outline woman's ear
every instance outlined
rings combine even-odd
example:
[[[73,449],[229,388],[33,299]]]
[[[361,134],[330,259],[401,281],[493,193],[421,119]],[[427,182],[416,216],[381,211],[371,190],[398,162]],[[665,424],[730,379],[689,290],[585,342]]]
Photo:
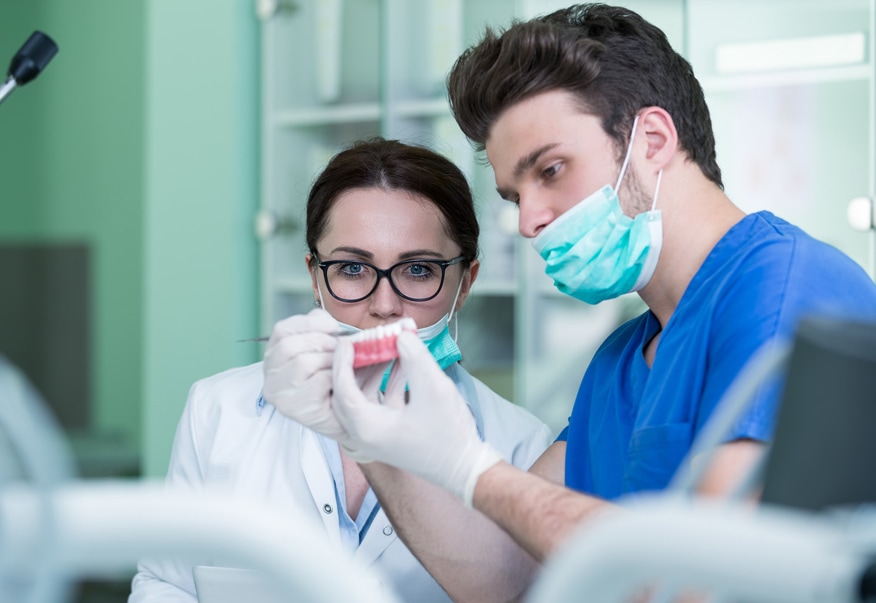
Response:
[[[312,254],[309,253],[304,256],[304,260],[312,281],[312,289],[314,297],[314,302],[317,307],[321,306],[320,298],[320,294],[317,281],[319,269],[314,262],[314,258]]]
[[[475,259],[470,264],[468,268],[464,273],[459,295],[454,312],[459,312],[462,308],[471,288],[477,277],[480,265],[479,260]]]
[[[665,168],[673,158],[678,150],[678,134],[671,115],[661,107],[654,106],[643,109],[640,114],[640,127],[645,136],[647,144],[645,157],[646,161],[652,164],[655,172]]]

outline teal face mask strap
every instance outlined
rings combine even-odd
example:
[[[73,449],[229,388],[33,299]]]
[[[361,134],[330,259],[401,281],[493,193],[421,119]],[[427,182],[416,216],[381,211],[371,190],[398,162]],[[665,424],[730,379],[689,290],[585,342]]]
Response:
[[[458,312],[456,311],[456,307],[461,290],[461,286],[464,280],[465,270],[460,279],[453,303],[450,310],[450,315],[448,319],[448,328],[451,321],[456,317],[456,330],[455,334],[451,336],[455,343],[457,341],[458,333]]]

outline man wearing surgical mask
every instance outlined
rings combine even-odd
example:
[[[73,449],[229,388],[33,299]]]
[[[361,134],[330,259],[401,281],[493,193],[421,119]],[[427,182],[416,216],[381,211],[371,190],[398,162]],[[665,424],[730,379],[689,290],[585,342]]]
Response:
[[[362,465],[380,500],[391,491],[385,508],[411,549],[455,600],[509,600],[519,595],[539,566],[581,522],[596,521],[622,497],[665,490],[721,398],[753,354],[768,342],[791,338],[801,315],[815,313],[876,320],[876,287],[855,261],[768,212],[746,215],[724,193],[708,111],[701,88],[688,63],[672,49],[663,32],[628,9],[603,5],[579,5],[487,34],[459,58],[448,78],[450,105],[463,132],[487,153],[500,195],[519,208],[519,233],[531,240],[560,291],[591,305],[635,290],[649,309],[621,326],[604,341],[586,370],[566,429],[527,473],[511,466],[478,437],[462,402],[417,338],[403,334],[398,339],[401,372],[408,386],[407,404],[381,403],[359,390],[352,367],[349,342],[340,343],[335,354],[332,405],[345,451]],[[725,496],[745,477],[772,435],[779,391],[777,385],[762,388],[716,450],[700,485],[703,495]],[[415,476],[426,479],[483,514],[479,523],[435,511],[448,501],[420,496]],[[417,528],[434,516],[448,519],[426,533]],[[462,568],[451,559],[461,553],[470,562]]]

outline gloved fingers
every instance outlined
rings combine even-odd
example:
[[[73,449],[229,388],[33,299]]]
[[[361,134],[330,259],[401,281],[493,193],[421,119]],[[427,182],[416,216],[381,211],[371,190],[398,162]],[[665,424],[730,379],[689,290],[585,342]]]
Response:
[[[328,408],[330,404],[329,400],[332,387],[331,372],[329,368],[314,372],[306,381],[294,382],[286,379],[283,373],[266,374],[262,390],[263,398],[290,416],[301,413],[303,409]]]
[[[313,355],[298,358],[285,364],[278,365],[274,363],[264,362],[264,376],[265,382],[263,388],[268,391],[274,391],[302,387],[317,375],[323,372],[330,372],[332,355],[324,352],[321,356]]]
[[[308,316],[294,316],[284,321],[293,325],[286,327],[276,327],[264,356],[265,389],[269,393],[280,387],[292,387],[304,383],[323,370],[330,370],[337,341],[335,334],[337,327],[330,315],[323,311],[322,315],[308,319]],[[321,329],[333,328],[330,333],[321,330],[306,332],[293,332],[314,324]]]
[[[398,408],[403,407],[406,402],[406,381],[403,369],[400,362],[395,362],[391,371],[384,394],[384,404],[389,407]]]
[[[384,408],[374,400],[370,402],[359,388],[352,368],[354,353],[352,343],[348,340],[340,340],[336,349],[332,371],[333,392],[332,397],[332,407],[337,418],[342,427],[353,437],[360,435],[364,424],[381,426],[381,422],[374,415],[380,415]]]
[[[281,363],[266,358],[263,366],[264,378],[262,391],[266,400],[279,407],[284,398],[286,406],[318,403],[323,399],[327,405],[331,390],[331,365],[333,354],[325,352],[320,354],[311,354]],[[289,414],[284,407],[284,413]]]
[[[312,332],[304,334],[295,334],[271,339],[264,355],[265,360],[270,366],[284,365],[299,360],[320,366],[329,366],[337,341],[337,336],[321,332]]]
[[[341,406],[348,408],[354,403],[358,403],[365,398],[356,379],[355,371],[352,367],[354,352],[352,343],[348,341],[339,341],[334,354],[332,366],[332,386],[334,403],[343,402],[347,404],[334,404],[335,411],[342,411]]]
[[[392,361],[388,361],[362,367],[354,370],[356,381],[366,398],[370,400],[378,400],[378,393],[382,384],[384,374]]]
[[[424,391],[430,388],[439,387],[444,388],[447,384],[456,392],[456,388],[434,359],[425,344],[415,334],[408,332],[403,332],[397,337],[397,342],[401,372],[405,378],[408,386],[412,391]]]
[[[292,388],[293,392],[299,401],[321,401],[321,408],[330,409],[330,398],[332,390],[332,377],[330,369],[324,369],[314,373],[306,382]],[[295,399],[291,402],[295,405]]]
[[[295,315],[280,321],[275,324],[265,352],[265,360],[277,363],[283,363],[304,354],[323,352],[333,353],[336,342],[335,334],[339,329],[338,323],[325,311],[321,309],[316,309],[305,315]]]
[[[271,340],[277,338],[304,333],[319,332],[330,334],[338,331],[340,327],[338,322],[326,311],[320,308],[316,308],[308,313],[301,315],[295,315],[279,321],[275,324],[272,330]]]

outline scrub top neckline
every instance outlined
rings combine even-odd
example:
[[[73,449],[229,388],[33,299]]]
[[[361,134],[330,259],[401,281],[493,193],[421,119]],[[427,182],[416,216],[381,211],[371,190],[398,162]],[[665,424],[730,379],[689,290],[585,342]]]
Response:
[[[751,229],[765,218],[771,223],[778,219],[768,211],[764,210],[758,212],[747,214],[730,228],[718,241],[709,252],[688,284],[669,320],[663,330],[664,332],[660,339],[665,339],[666,331],[669,331],[676,321],[678,309],[684,306],[689,298],[696,296],[709,279],[721,271],[712,269],[711,265],[717,262],[726,262],[727,254],[723,253],[724,248],[738,246],[737,242],[738,238],[747,238],[750,234]],[[649,319],[655,321],[659,328],[659,322],[651,311]],[[644,341],[640,350],[644,353]]]

